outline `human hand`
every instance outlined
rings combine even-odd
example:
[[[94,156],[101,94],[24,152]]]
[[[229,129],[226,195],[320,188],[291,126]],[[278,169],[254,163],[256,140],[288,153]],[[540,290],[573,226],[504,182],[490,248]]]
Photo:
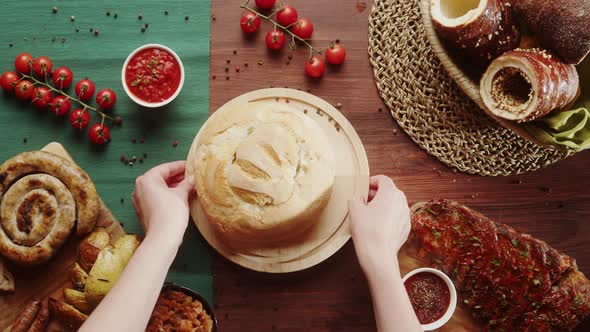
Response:
[[[397,253],[408,237],[411,227],[408,204],[404,193],[398,189],[390,178],[381,174],[370,178],[369,203],[365,202],[364,197],[359,197],[349,202],[349,211],[351,218],[351,231],[358,259],[364,269],[387,262],[393,262]]]
[[[169,244],[173,246],[179,246],[182,241],[183,235],[187,227],[189,218],[189,197],[194,191],[194,177],[185,178],[185,161],[178,161],[157,166],[136,179],[136,185],[132,197],[134,206],[147,238],[152,237],[158,237],[158,242],[162,244]]]

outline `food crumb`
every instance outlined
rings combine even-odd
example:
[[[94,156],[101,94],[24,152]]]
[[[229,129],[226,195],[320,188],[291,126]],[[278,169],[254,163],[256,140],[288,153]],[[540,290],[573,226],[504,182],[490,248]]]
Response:
[[[52,9],[53,14],[54,13],[57,13],[58,11],[58,9],[55,5]]]
[[[75,16],[71,16],[70,18],[72,23],[73,22],[75,21]]]

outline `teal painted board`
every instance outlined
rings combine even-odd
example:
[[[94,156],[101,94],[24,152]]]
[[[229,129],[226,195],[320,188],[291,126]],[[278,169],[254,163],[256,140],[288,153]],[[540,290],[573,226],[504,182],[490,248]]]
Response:
[[[65,65],[74,71],[74,81],[87,77],[95,82],[97,89],[112,88],[118,95],[117,103],[112,113],[123,118],[123,126],[111,128],[112,142],[104,147],[91,146],[87,138],[87,131],[79,135],[71,126],[67,118],[57,118],[48,111],[38,111],[30,104],[17,101],[12,95],[0,95],[0,161],[24,151],[39,149],[51,141],[60,142],[93,179],[101,197],[129,233],[142,233],[130,200],[135,178],[156,165],[165,162],[185,159],[192,140],[208,116],[209,102],[208,76],[209,68],[210,2],[202,0],[158,1],[43,1],[29,0],[25,1],[2,1],[0,12],[0,72],[13,69],[14,56],[22,52],[30,52],[33,56],[46,55],[53,60],[54,68]],[[160,110],[143,109],[133,103],[124,93],[120,79],[123,62],[131,51],[146,43],[160,43],[173,49],[182,59],[185,69],[185,83],[182,92],[174,102]],[[209,249],[194,226],[190,225],[184,242],[167,280],[191,288],[211,300],[212,296]],[[142,163],[136,162],[133,167],[126,166],[119,160],[122,153],[129,158],[147,156]],[[92,123],[101,121],[97,115],[92,114]],[[146,31],[141,31],[143,24],[148,24]],[[53,13],[53,6],[57,7],[57,13]],[[180,144],[173,148],[176,139]],[[73,87],[68,91],[73,95]]]

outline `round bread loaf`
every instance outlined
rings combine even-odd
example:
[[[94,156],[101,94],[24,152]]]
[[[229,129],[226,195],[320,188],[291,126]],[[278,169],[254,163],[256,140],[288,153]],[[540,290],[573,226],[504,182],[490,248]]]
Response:
[[[240,242],[270,243],[295,238],[314,224],[330,199],[334,178],[333,156],[328,141],[319,125],[303,113],[281,110],[279,105],[267,106],[256,108],[243,104],[225,113],[223,117],[212,117],[201,133],[196,149],[195,158],[192,162],[199,201],[210,223],[225,238]]]

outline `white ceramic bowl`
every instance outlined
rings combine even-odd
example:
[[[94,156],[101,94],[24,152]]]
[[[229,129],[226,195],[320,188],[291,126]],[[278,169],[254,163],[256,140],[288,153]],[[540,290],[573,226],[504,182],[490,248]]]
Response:
[[[129,97],[136,103],[142,106],[150,108],[156,108],[164,106],[168,104],[174,100],[178,95],[182,89],[184,82],[185,77],[184,68],[183,64],[179,56],[171,49],[163,45],[159,44],[146,44],[139,47],[129,54],[123,65],[121,75],[121,79],[124,90]],[[169,98],[161,102],[153,103],[148,102],[141,99],[134,95],[129,89],[126,83],[125,76],[126,68],[130,60],[139,52],[145,49],[149,49],[150,48],[156,48],[164,50],[173,56],[174,59],[178,62],[180,69],[180,74],[181,74],[179,86],[173,95]]]
[[[457,298],[456,290],[454,284],[446,274],[436,269],[430,268],[419,268],[410,272],[403,277],[402,281],[404,284],[407,279],[416,274],[423,272],[427,272],[432,273],[438,276],[445,281],[450,293],[450,302],[446,312],[440,319],[434,322],[427,324],[422,324],[421,326],[424,331],[431,331],[437,329],[441,327],[448,322],[453,315],[456,308]]]

